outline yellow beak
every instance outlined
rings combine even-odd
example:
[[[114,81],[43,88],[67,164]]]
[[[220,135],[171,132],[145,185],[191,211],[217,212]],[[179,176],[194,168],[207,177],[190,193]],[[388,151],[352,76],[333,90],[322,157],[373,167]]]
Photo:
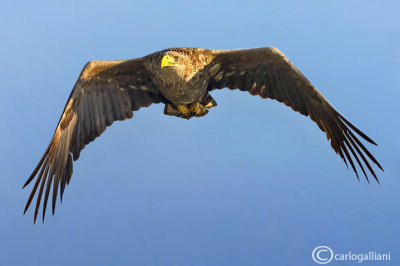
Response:
[[[174,59],[174,58],[168,55],[167,55],[163,56],[163,57],[161,61],[161,68],[169,66],[172,66],[177,64]]]

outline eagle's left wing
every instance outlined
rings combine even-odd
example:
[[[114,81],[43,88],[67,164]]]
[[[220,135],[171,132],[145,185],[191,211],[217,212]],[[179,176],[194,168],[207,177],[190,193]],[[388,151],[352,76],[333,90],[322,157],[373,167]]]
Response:
[[[247,91],[253,95],[258,95],[264,98],[271,98],[283,103],[304,115],[309,116],[312,120],[316,122],[320,129],[326,132],[327,138],[331,140],[331,146],[341,157],[347,165],[346,157],[350,163],[358,179],[358,174],[350,153],[353,155],[368,181],[368,178],[361,161],[361,159],[377,181],[379,181],[368,160],[370,160],[383,170],[378,162],[359,140],[356,135],[357,134],[367,141],[375,145],[377,144],[352,124],[341,114],[324,98],[304,75],[276,48],[268,47],[263,48],[236,50],[216,50],[212,51],[214,58],[211,68],[212,76],[209,80],[208,90],[219,89],[227,87],[231,89],[239,89],[243,91]]]

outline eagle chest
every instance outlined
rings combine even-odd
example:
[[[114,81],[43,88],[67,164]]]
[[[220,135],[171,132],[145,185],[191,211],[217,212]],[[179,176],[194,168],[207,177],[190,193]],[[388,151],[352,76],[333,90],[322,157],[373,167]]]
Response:
[[[183,78],[177,75],[170,75],[165,77],[162,81],[162,85],[160,88],[161,92],[167,99],[176,104],[188,104],[198,102],[202,99],[203,96],[206,91],[208,78],[204,71],[199,71],[195,73],[195,74],[185,78]]]

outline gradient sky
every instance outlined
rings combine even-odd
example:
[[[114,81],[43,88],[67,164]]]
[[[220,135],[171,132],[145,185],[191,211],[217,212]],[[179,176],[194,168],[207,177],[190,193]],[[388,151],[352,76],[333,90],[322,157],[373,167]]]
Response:
[[[400,137],[399,109],[400,89],[400,1],[207,1],[140,1],[64,1],[6,1],[0,9],[0,74],[2,95],[0,99],[0,170],[0,265],[317,265],[312,261],[311,252],[318,245],[328,245],[336,252],[391,252],[391,265],[400,265],[400,216],[399,207]],[[103,135],[84,149],[79,160],[74,163],[74,174],[54,217],[48,213],[45,222],[33,225],[33,212],[22,213],[31,188],[20,190],[47,146],[68,96],[86,61],[136,58],[161,49],[180,46],[220,49],[277,46],[313,83],[336,108],[378,143],[378,147],[366,144],[385,169],[384,173],[377,171],[382,183],[359,181],[332,150],[325,136],[311,120],[274,101],[261,99],[239,91],[222,90],[212,93],[218,104],[207,116],[188,121],[163,115],[163,106],[157,104],[137,112],[132,120],[114,123]]]

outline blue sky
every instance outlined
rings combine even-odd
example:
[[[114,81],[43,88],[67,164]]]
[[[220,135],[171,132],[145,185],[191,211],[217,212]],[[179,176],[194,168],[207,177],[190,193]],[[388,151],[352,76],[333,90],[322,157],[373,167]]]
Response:
[[[99,0],[83,2],[5,1],[0,11],[0,77],[2,85],[0,101],[0,157],[1,161],[0,196],[0,264],[9,265],[315,265],[310,254],[316,246],[327,245],[337,252],[392,252],[392,265],[399,265],[400,249],[398,242],[400,218],[399,207],[400,137],[399,109],[400,87],[400,22],[398,1],[211,1],[198,2],[182,1],[144,2]],[[84,149],[79,160],[74,163],[74,174],[54,217],[48,214],[45,223],[33,224],[32,210],[23,216],[23,208],[31,188],[20,190],[47,146],[68,96],[86,61],[136,58],[161,49],[181,46],[220,49],[274,46],[280,49],[313,83],[336,108],[378,143],[379,147],[367,146],[384,167],[385,173],[378,172],[382,185],[357,180],[331,148],[325,136],[311,120],[274,101],[260,99],[238,91],[221,90],[212,95],[219,104],[207,116],[189,121],[163,115],[163,106],[155,105],[137,112],[132,120],[114,123],[103,135]],[[331,262],[341,266],[345,262]]]

